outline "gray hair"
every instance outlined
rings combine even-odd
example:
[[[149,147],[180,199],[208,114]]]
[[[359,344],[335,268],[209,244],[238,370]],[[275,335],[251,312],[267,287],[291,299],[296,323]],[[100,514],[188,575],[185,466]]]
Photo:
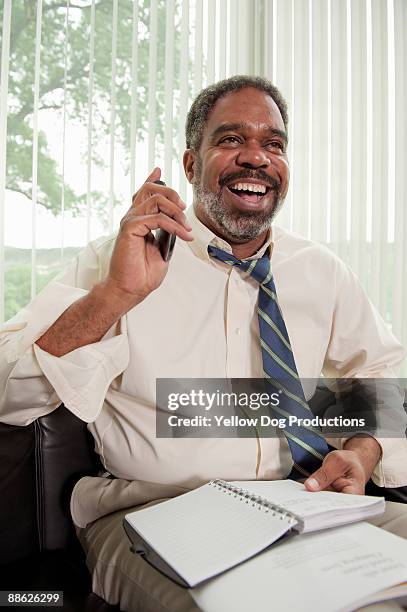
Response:
[[[232,92],[249,87],[257,89],[266,93],[274,100],[281,114],[285,128],[287,131],[288,119],[287,103],[278,89],[266,78],[255,76],[237,75],[211,85],[201,91],[195,99],[188,113],[187,117],[185,130],[186,134],[186,147],[195,151],[199,150],[202,140],[204,131],[209,115],[218,99],[223,97]]]

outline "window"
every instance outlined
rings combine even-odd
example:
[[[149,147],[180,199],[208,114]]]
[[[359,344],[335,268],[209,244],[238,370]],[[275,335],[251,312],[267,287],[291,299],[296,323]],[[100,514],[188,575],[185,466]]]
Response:
[[[2,50],[0,148],[0,271],[5,280],[0,285],[0,308],[6,320],[15,313],[90,239],[113,231],[130,202],[131,195],[155,165],[161,166],[165,180],[190,201],[190,194],[179,162],[184,145],[184,117],[195,94],[205,85],[223,77],[241,73],[266,75],[281,89],[289,104],[289,153],[291,169],[291,188],[277,222],[326,244],[351,264],[377,307],[400,340],[407,346],[407,321],[402,321],[407,299],[407,248],[403,239],[407,232],[407,215],[404,211],[406,188],[405,115],[407,5],[403,0],[324,0],[54,0],[2,0]]]

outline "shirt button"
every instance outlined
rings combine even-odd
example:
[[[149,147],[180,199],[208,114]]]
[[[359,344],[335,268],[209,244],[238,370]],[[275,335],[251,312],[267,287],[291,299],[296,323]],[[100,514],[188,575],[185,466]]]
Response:
[[[240,335],[241,334],[241,330],[240,328],[236,328],[235,331],[236,335]]]

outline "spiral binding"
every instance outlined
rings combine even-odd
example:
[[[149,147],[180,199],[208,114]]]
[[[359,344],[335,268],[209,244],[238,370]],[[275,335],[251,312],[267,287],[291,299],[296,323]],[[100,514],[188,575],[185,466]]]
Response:
[[[276,516],[282,520],[287,519],[291,527],[298,525],[302,525],[303,522],[301,518],[294,513],[277,504],[271,502],[261,496],[253,494],[248,491],[247,490],[227,482],[220,479],[210,480],[209,484],[219,490],[232,496],[237,499],[258,509],[259,510],[263,510],[267,513],[271,513],[272,516]]]

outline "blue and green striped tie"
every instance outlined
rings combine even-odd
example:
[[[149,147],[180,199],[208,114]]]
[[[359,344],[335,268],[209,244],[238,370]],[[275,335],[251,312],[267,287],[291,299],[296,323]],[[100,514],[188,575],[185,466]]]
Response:
[[[306,401],[297,370],[287,331],[278,301],[269,258],[265,255],[259,259],[244,261],[238,259],[231,254],[210,245],[208,251],[210,255],[249,274],[259,283],[258,314],[264,375],[270,387],[270,392],[280,391],[280,398],[279,405],[271,408],[279,418],[287,419],[283,430],[290,448],[294,464],[290,478],[303,478],[315,471],[321,464],[324,457],[329,451],[328,445],[318,430],[310,427],[289,424],[288,420],[289,416],[295,416],[301,419],[311,419],[313,415]]]

